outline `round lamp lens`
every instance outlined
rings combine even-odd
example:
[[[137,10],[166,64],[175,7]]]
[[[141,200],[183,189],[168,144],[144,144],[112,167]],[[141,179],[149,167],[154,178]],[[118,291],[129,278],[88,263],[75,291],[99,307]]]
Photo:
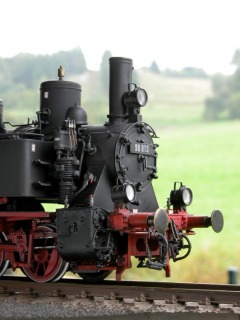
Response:
[[[190,189],[187,188],[183,190],[182,194],[182,198],[185,205],[190,205],[192,201],[192,193]]]
[[[146,91],[140,88],[138,88],[137,93],[137,100],[140,106],[145,106],[145,105],[147,102],[147,95]]]
[[[129,184],[128,184],[125,189],[126,196],[127,198],[130,202],[134,200],[135,198],[135,189],[133,185]]]

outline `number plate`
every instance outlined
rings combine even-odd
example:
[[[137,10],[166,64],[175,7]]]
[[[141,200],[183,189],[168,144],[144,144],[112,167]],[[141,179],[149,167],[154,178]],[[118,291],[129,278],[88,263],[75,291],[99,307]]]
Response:
[[[131,143],[130,146],[130,153],[143,154],[147,155],[152,154],[153,154],[153,149],[152,145],[141,143]]]

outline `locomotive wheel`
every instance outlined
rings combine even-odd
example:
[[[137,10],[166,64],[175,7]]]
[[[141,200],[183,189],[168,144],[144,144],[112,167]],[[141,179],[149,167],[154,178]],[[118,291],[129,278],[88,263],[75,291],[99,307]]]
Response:
[[[56,246],[56,242],[54,238],[45,236],[45,238],[37,239],[33,240],[33,258],[31,263],[31,267],[22,267],[23,271],[27,277],[36,282],[48,282],[53,281],[53,282],[57,281],[63,277],[68,268],[69,264],[62,259],[57,250]],[[51,225],[43,225],[38,227],[37,225],[36,232],[50,232],[55,231],[55,227]]]
[[[2,277],[2,276],[5,272],[8,267],[9,263],[9,260],[6,260],[5,257],[5,253],[2,251],[0,251],[0,277]],[[0,233],[0,242],[1,244],[5,242],[7,239],[5,234],[4,233]]]
[[[81,278],[87,282],[92,283],[100,282],[102,281],[110,275],[112,271],[96,271],[98,272],[84,273],[78,273]]]

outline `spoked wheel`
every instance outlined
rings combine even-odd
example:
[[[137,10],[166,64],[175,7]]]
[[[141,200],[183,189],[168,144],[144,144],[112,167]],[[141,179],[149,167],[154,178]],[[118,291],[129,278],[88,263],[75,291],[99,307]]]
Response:
[[[32,260],[31,267],[23,267],[23,272],[31,279],[36,282],[44,282],[57,281],[63,277],[68,268],[69,264],[62,259],[58,252],[56,248],[56,240],[51,233],[55,232],[55,227],[51,225],[41,225],[36,227],[36,234],[41,232],[42,236],[37,238],[33,240],[33,256]]]
[[[97,271],[95,272],[83,273],[79,273],[79,276],[84,280],[87,282],[92,283],[100,282],[102,281],[110,275],[112,271]]]
[[[3,274],[4,274],[7,269],[9,264],[9,260],[6,260],[5,257],[5,253],[2,251],[0,251],[0,276],[1,278]],[[0,242],[1,244],[5,242],[7,239],[5,234],[1,232],[0,235]]]

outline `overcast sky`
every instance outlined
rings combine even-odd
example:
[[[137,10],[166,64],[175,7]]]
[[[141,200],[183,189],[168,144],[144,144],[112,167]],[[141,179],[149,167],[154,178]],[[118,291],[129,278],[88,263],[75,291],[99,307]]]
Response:
[[[240,0],[118,0],[2,0],[0,4],[0,57],[10,57],[22,52],[37,54],[50,54],[62,50],[70,50],[77,47],[81,48],[85,57],[88,68],[94,70],[99,68],[104,50],[110,50],[113,56],[120,56],[132,58],[135,68],[149,65],[155,59],[160,69],[171,68],[180,69],[187,66],[192,66],[202,68],[210,73],[220,72],[225,73],[230,73],[234,70],[230,63],[236,49],[240,47]]]

